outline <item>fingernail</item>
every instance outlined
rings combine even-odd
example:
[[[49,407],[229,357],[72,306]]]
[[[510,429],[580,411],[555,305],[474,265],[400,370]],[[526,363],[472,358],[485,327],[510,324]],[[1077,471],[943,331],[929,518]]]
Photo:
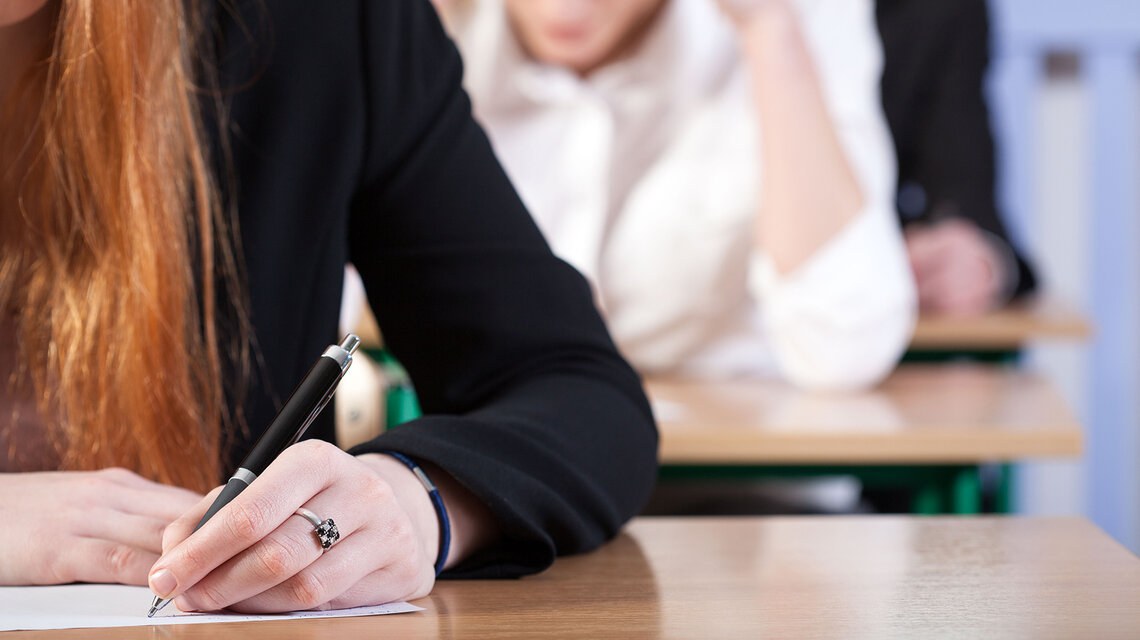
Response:
[[[177,578],[168,569],[161,569],[149,575],[149,583],[153,592],[160,597],[166,598],[176,590],[178,586]]]

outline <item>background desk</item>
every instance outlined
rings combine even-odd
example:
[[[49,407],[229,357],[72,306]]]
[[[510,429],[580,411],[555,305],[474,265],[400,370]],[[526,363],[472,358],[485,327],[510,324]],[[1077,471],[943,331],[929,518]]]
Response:
[[[1071,306],[1054,299],[1036,298],[1007,306],[982,316],[965,318],[925,315],[919,318],[910,346],[911,353],[918,354],[945,352],[980,354],[1005,354],[1015,352],[1032,340],[1085,340],[1093,333],[1089,321]]]
[[[1012,304],[980,316],[963,318],[948,316],[924,315],[919,318],[910,345],[911,350],[949,350],[964,351],[987,350],[1015,350],[1032,340],[1048,339],[1083,340],[1091,336],[1092,330],[1089,320],[1071,305],[1054,298],[1035,297],[1028,300]],[[364,305],[354,331],[361,337],[364,346],[374,348],[382,347],[379,328],[369,308]]]
[[[239,636],[246,640],[305,638],[748,638],[776,637],[881,638],[961,637],[966,638],[1135,638],[1140,632],[1140,561],[1087,522],[1078,519],[847,517],[837,518],[638,519],[612,543],[592,554],[562,559],[547,573],[517,581],[441,581],[432,595],[417,602],[426,612],[383,617],[127,629],[10,633],[3,638],[196,639]]]
[[[869,392],[829,393],[801,391],[774,380],[646,380],[661,430],[660,454],[665,478],[818,475],[822,473],[854,473],[870,483],[887,481],[905,471],[907,482],[920,484],[915,509],[926,514],[943,511],[949,506],[956,513],[975,513],[979,506],[978,464],[1031,458],[1080,455],[1082,439],[1080,425],[1048,382],[1034,374],[1013,368],[976,365],[904,365],[878,388]]]

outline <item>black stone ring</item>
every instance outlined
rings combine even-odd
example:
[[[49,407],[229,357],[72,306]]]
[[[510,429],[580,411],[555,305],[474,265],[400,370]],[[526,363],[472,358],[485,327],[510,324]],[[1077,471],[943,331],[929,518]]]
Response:
[[[340,539],[339,531],[335,523],[332,519],[323,520],[311,511],[304,508],[298,508],[294,514],[304,517],[314,526],[313,530],[323,551],[327,550],[336,542]]]

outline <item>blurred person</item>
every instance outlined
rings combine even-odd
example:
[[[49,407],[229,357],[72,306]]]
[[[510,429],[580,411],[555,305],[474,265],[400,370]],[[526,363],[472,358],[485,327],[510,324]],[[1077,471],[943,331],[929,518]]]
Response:
[[[877,0],[876,16],[883,43],[885,61],[882,82],[882,101],[895,143],[899,169],[898,207],[923,312],[976,316],[1035,290],[1036,282],[1032,267],[1012,243],[996,206],[994,145],[983,87],[989,60],[989,19],[985,0]]]
[[[889,372],[907,345],[916,310],[913,285],[893,207],[894,162],[877,92],[881,58],[870,2],[859,0],[627,0],[459,0],[443,3],[445,19],[465,58],[465,86],[504,166],[556,252],[590,278],[617,344],[640,372],[708,376],[776,374],[805,387],[848,388],[872,385]]]

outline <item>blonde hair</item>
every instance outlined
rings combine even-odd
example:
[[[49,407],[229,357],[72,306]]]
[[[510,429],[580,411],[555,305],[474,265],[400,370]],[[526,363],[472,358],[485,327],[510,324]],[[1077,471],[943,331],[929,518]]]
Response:
[[[223,216],[204,140],[191,59],[196,39],[183,0],[62,0],[53,47],[33,86],[41,89],[42,103],[16,164],[27,171],[9,182],[20,206],[0,213],[0,309],[19,309],[19,356],[63,469],[93,469],[122,465],[154,480],[203,490],[218,483],[223,422],[230,420],[222,383],[223,358],[217,329],[218,301],[234,305],[243,319],[240,287],[223,284],[239,282],[235,242]]]

